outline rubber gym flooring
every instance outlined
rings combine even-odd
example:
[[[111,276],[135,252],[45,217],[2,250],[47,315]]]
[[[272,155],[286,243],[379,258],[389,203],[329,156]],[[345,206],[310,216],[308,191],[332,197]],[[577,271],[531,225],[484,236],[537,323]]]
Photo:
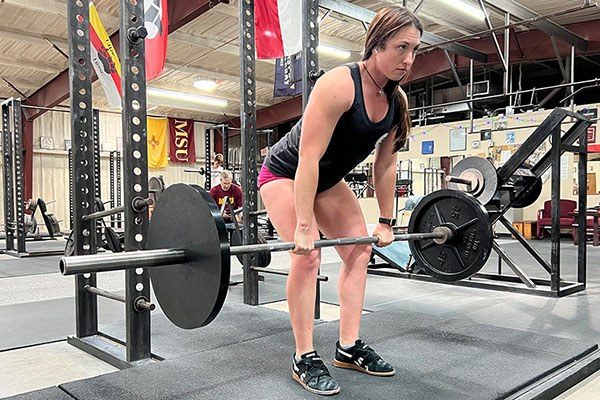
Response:
[[[343,388],[338,398],[451,399],[484,399],[516,397],[535,380],[593,352],[600,340],[600,265],[597,261],[600,249],[588,246],[588,287],[586,291],[559,299],[477,289],[369,275],[362,329],[362,337],[397,367],[397,376],[390,378],[375,378],[353,371],[331,369]],[[159,311],[152,316],[153,352],[166,360],[73,382],[57,382],[57,386],[14,397],[20,399],[103,399],[306,398],[311,396],[292,381],[290,365],[293,339],[286,313],[264,307],[242,305],[242,286],[232,286],[221,314],[211,325],[190,332],[172,326]],[[42,258],[12,259],[8,268],[14,274],[0,280],[0,348],[10,355],[9,349],[61,340],[74,332],[74,308],[72,279],[57,274],[14,276],[18,263],[31,274],[28,262]],[[122,338],[124,334],[122,305],[100,298],[101,331]],[[315,345],[325,360],[331,360],[338,329],[338,321],[320,321],[315,328]],[[337,271],[339,265],[333,252],[324,252],[322,273],[330,276],[330,281],[321,285],[323,302],[337,304]],[[545,277],[545,273],[514,240],[501,240],[502,246],[526,272],[535,277]],[[261,285],[261,303],[274,303],[285,298],[284,278],[268,275]],[[564,279],[571,279],[575,271],[576,248],[566,238],[561,245]],[[99,274],[99,286],[111,290],[122,288],[122,273]],[[531,242],[547,259],[550,253],[550,241]],[[273,269],[286,267],[286,254],[274,256]],[[494,254],[484,270],[495,271],[496,263]],[[0,256],[0,272],[4,271],[6,256]],[[58,266],[51,258],[44,258],[51,269]],[[588,369],[597,368],[596,361],[588,365]]]

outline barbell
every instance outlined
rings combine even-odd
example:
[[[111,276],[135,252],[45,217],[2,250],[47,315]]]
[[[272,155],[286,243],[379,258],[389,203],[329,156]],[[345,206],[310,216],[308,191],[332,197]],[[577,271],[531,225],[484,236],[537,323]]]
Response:
[[[175,184],[168,187],[157,200],[149,227],[145,250],[104,255],[86,255],[60,258],[60,268],[62,275],[69,275],[148,267],[156,298],[166,316],[176,325],[187,330],[207,325],[218,315],[226,297],[230,275],[230,255],[245,254],[249,255],[251,265],[256,265],[257,253],[292,250],[295,243],[283,242],[230,246],[227,239],[227,231],[219,210],[208,193],[203,189],[184,184]],[[460,191],[447,189],[432,193],[421,200],[411,215],[408,233],[394,235],[394,241],[410,241],[410,247],[416,262],[433,276],[441,280],[451,281],[465,278],[477,272],[485,265],[492,248],[492,231],[487,211],[473,196]],[[314,242],[316,248],[362,244],[376,244],[378,240],[376,236],[318,240]]]

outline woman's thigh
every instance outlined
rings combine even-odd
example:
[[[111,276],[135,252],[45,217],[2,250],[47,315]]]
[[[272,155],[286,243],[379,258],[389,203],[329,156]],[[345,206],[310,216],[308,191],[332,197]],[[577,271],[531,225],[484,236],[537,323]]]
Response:
[[[260,189],[260,194],[270,219],[277,232],[279,237],[284,241],[289,242],[294,240],[294,236],[296,225],[296,215],[294,195],[294,181],[290,179],[277,179],[264,184]],[[311,226],[312,237],[318,240],[318,228],[314,216]]]
[[[358,237],[367,236],[368,234],[363,214],[357,199],[351,189],[342,181],[337,184],[333,187],[321,193],[317,194],[315,201],[315,216],[321,230],[327,238],[354,237]],[[336,246],[336,250],[344,262],[354,256],[353,252],[357,249],[357,246],[349,245],[351,246]],[[359,247],[364,249],[363,245]]]

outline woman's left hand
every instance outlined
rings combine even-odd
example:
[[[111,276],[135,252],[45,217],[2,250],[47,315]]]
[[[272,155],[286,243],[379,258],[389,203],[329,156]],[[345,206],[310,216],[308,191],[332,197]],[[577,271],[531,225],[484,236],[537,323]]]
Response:
[[[394,239],[394,235],[392,227],[388,225],[382,224],[378,224],[373,231],[373,235],[378,237],[379,241],[375,244],[379,247],[383,247],[387,246],[392,243]]]

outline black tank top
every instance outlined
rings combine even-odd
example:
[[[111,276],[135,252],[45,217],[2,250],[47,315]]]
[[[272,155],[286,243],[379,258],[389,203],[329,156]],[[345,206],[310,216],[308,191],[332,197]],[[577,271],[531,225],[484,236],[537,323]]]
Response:
[[[363,96],[360,72],[358,63],[348,64],[354,84],[354,100],[350,109],[342,114],[334,129],[329,145],[319,162],[319,178],[317,192],[322,192],[332,187],[342,180],[344,176],[352,170],[372,152],[381,138],[388,133],[391,128],[397,108],[396,102],[392,96],[386,116],[380,122],[372,122],[367,114]],[[294,179],[298,164],[298,158],[302,119],[287,133],[287,134],[270,149],[263,164],[275,175]]]

